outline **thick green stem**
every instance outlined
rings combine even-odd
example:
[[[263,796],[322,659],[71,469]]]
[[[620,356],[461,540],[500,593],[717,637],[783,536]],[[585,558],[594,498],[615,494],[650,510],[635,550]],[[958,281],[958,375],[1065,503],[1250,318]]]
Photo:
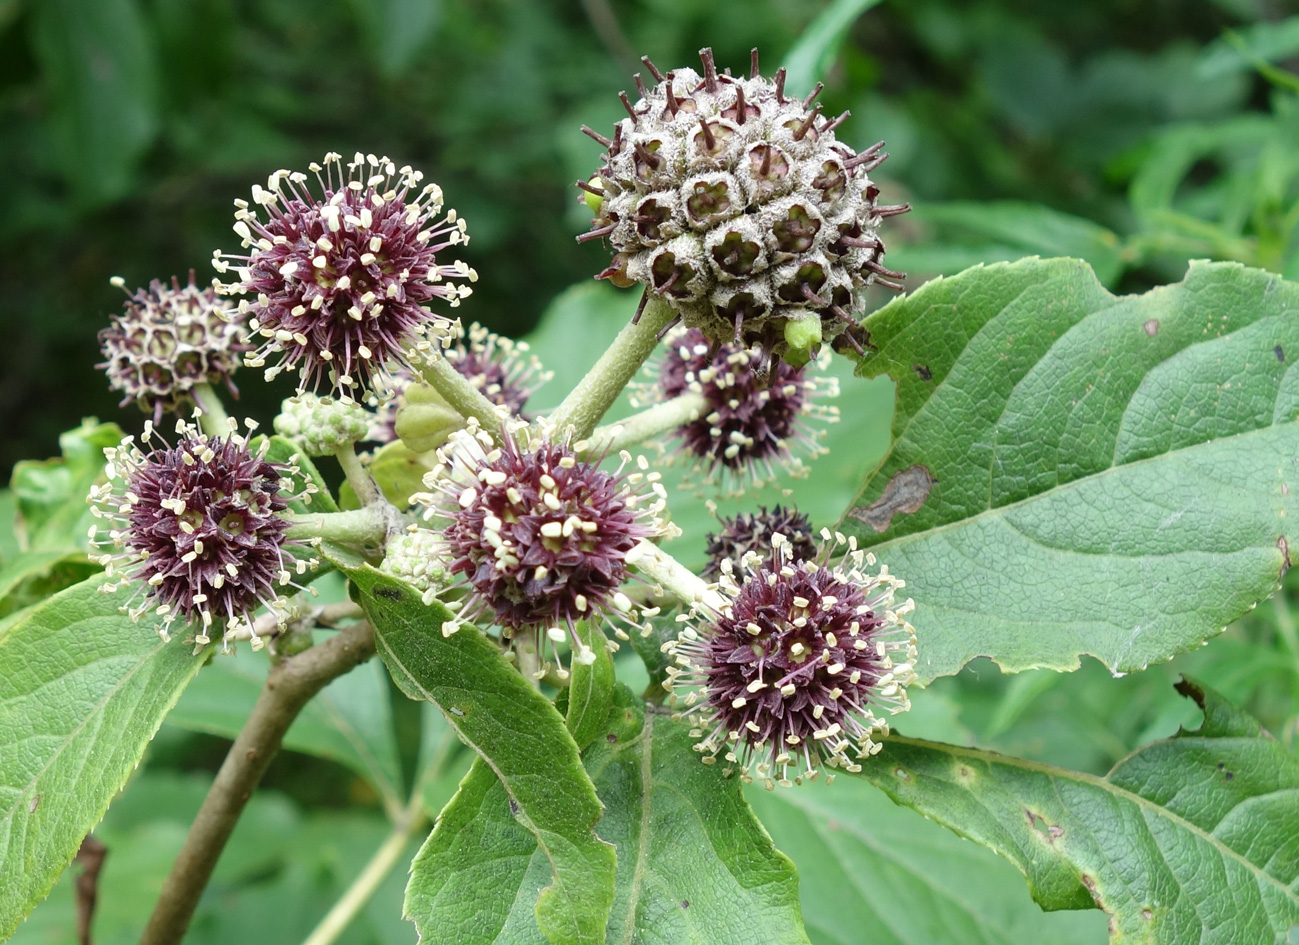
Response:
[[[392,523],[384,505],[374,505],[360,509],[330,513],[306,513],[289,516],[290,526],[288,533],[289,538],[316,538],[346,544],[382,544],[386,538]]]
[[[361,464],[352,442],[337,449],[335,455],[351,488],[363,506],[372,506],[386,501],[373,479]]]
[[[597,428],[587,440],[586,454],[610,454],[639,445],[647,441],[698,419],[708,407],[702,394],[691,391],[653,406],[639,413],[620,421]]]
[[[625,326],[611,345],[582,380],[548,418],[561,437],[570,426],[577,441],[589,436],[604,415],[658,344],[658,335],[675,317],[674,309],[660,300],[652,297],[643,311],[639,322]]]
[[[484,396],[482,392],[443,358],[439,356],[418,367],[422,380],[437,391],[448,404],[466,418],[476,418],[484,430],[499,438],[501,419],[499,408]]]
[[[648,541],[641,540],[627,555],[627,564],[637,569],[644,575],[687,606],[701,605],[720,612],[726,605],[726,599],[715,588],[696,575],[670,555]]]
[[[225,436],[231,432],[230,420],[215,390],[207,382],[194,386],[192,393],[195,401],[200,410],[199,425],[204,433],[212,437]]]

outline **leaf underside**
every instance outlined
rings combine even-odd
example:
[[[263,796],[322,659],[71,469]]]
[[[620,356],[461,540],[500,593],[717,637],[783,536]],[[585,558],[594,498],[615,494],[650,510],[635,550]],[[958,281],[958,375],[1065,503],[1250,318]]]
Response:
[[[737,780],[701,763],[685,726],[655,712],[645,712],[626,688],[621,686],[608,720],[583,757],[606,809],[598,831],[618,849],[617,887],[605,942],[644,945],[750,945],[754,943],[807,943],[800,916],[796,878],[792,863],[775,849],[745,803]],[[479,761],[470,772],[412,866],[406,909],[421,930],[466,945],[493,943],[513,945],[542,942],[530,907],[549,872],[532,836],[512,818],[508,798],[493,774]]]
[[[1034,259],[979,268],[928,284],[874,314],[864,322],[876,350],[861,366],[870,377],[888,373],[898,385],[892,448],[840,523],[899,577],[915,600],[921,680],[954,673],[975,656],[989,656],[1009,672],[1034,667],[1074,670],[1082,653],[1094,655],[1116,672],[1135,671],[1196,646],[1272,592],[1289,562],[1288,522],[1299,510],[1299,376],[1299,285],[1239,265],[1195,263],[1183,282],[1127,298],[1108,294],[1084,262]]]
[[[1046,909],[1071,909],[1094,903],[1110,915],[1111,941],[1160,945],[1232,945],[1282,942],[1299,919],[1299,762],[1252,719],[1206,688],[1187,682],[1178,687],[1205,708],[1205,721],[1199,730],[1147,745],[1120,762],[1104,779],[990,752],[894,737],[861,773],[897,801],[1000,853],[1024,871],[1035,899]]]

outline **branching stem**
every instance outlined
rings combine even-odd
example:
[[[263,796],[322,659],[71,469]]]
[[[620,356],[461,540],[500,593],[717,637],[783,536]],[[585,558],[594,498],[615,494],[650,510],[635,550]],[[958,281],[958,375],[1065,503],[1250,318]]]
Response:
[[[691,391],[655,405],[639,413],[620,421],[597,428],[588,439],[586,453],[595,455],[610,454],[636,446],[693,421],[702,416],[708,405],[701,394]]]
[[[141,940],[141,945],[172,945],[181,941],[221,853],[245,805],[281,745],[284,734],[307,702],[328,683],[375,655],[375,638],[372,626],[364,621],[353,624],[324,642],[271,667],[265,687],[244,726],[229,751],[175,861]]]
[[[483,429],[499,439],[501,419],[497,406],[485,397],[481,391],[462,375],[444,358],[439,356],[418,367],[421,379],[436,390],[448,404],[466,418],[475,417]]]
[[[576,441],[588,437],[604,415],[659,343],[659,334],[677,315],[670,306],[657,298],[651,298],[643,311],[639,322],[625,326],[610,346],[582,380],[550,416],[550,421],[561,436],[571,425]]]
[[[385,540],[391,524],[384,505],[376,505],[354,510],[326,513],[302,513],[289,516],[291,525],[287,535],[291,538],[316,538],[346,544],[380,544]]]
[[[667,592],[689,607],[698,604],[720,611],[726,606],[726,599],[711,585],[695,574],[671,556],[650,542],[642,540],[627,554],[627,564],[636,568],[646,577],[662,587]]]
[[[361,464],[352,442],[337,449],[335,455],[350,486],[360,502],[364,506],[372,506],[386,501],[373,479]]]

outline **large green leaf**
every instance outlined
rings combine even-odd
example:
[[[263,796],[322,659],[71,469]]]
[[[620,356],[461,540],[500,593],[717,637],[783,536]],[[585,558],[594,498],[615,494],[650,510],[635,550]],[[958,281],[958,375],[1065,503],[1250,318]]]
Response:
[[[78,428],[62,433],[59,438],[62,457],[41,461],[22,461],[14,465],[11,482],[17,501],[19,518],[15,526],[24,549],[32,551],[66,550],[76,548],[89,549],[88,527],[93,521],[86,499],[90,488],[102,475],[105,465],[104,448],[119,445],[124,435],[116,424],[102,423],[88,417]]]
[[[843,525],[904,580],[915,602],[921,679],[953,673],[978,654],[989,656],[1006,669],[1077,667],[1079,654],[1094,654],[1114,671],[1133,671],[1193,648],[1272,592],[1289,561],[1288,523],[1299,510],[1299,423],[1299,373],[1289,369],[1299,355],[1299,286],[1234,264],[1194,264],[1184,282],[1125,299],[1109,295],[1081,261],[1031,259],[977,269],[929,284],[866,319],[876,352],[862,363],[866,373],[891,375],[898,384],[893,446],[847,513]]]
[[[377,661],[370,661],[334,680],[304,707],[284,737],[284,748],[338,761],[371,782],[392,814],[401,808],[402,776],[386,673]],[[243,726],[265,685],[270,662],[264,653],[242,653],[236,658],[218,656],[194,679],[167,718],[168,723],[233,739]]]
[[[0,563],[0,618],[37,603],[64,588],[84,580],[100,570],[99,566],[90,562],[85,553],[78,551],[45,551],[41,552],[21,552]]]
[[[888,738],[881,753],[864,766],[862,774],[896,800],[1009,858],[1026,874],[1034,898],[1046,909],[1080,908],[1093,902],[1111,916],[1112,941],[1176,945],[1191,941],[1205,945],[1282,942],[1299,919],[1299,761],[1248,716],[1208,689],[1186,681],[1178,688],[1201,704],[1205,718],[1201,729],[1149,745],[1127,757],[1103,778],[983,751],[903,738]]]
[[[1045,913],[1030,899],[1019,871],[990,852],[893,803],[879,791],[857,779],[840,777],[828,786],[822,780],[791,790],[766,791],[754,786],[747,791],[751,804],[778,846],[798,866],[803,912],[810,938],[817,945],[987,945],[1018,942],[1063,945],[1095,945],[1103,939],[1105,920],[1096,912]]]
[[[102,578],[96,575],[26,612],[0,634],[0,890],[0,940],[8,937],[25,914],[44,897],[133,770],[163,718],[203,662],[182,641],[162,642],[149,622],[135,624],[118,612],[120,597],[98,593]]]
[[[618,848],[617,891],[604,942],[628,944],[716,945],[804,943],[794,867],[773,845],[744,802],[739,782],[700,762],[686,727],[657,712],[645,712],[626,688],[621,687],[602,731],[586,751],[583,760],[607,809],[599,831]],[[490,770],[476,762],[413,865],[406,908],[424,934],[465,945],[496,943],[506,945],[542,942],[530,906],[550,871],[532,836],[512,819],[508,796]]]
[[[418,593],[404,584],[367,566],[347,572],[376,631],[379,652],[399,687],[411,698],[436,703],[464,742],[474,749],[503,783],[517,818],[540,844],[546,858],[549,883],[534,900],[537,924],[554,945],[603,942],[614,892],[615,850],[593,831],[602,809],[594,788],[582,767],[578,750],[556,708],[504,660],[498,646],[471,625],[444,637],[441,625],[452,617],[440,604],[424,606]],[[421,926],[422,933],[441,938],[446,930]]]

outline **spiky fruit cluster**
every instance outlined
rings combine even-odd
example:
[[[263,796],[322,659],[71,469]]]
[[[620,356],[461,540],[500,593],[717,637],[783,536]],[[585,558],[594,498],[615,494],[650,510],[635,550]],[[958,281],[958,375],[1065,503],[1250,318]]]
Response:
[[[647,90],[638,75],[639,101],[622,96],[629,117],[616,124],[612,139],[583,129],[608,149],[597,178],[581,186],[600,200],[591,230],[578,239],[607,238],[616,255],[602,275],[623,286],[640,283],[715,343],[732,341],[760,349],[760,367],[770,355],[801,364],[824,343],[838,339],[854,321],[853,290],[875,282],[899,290],[902,276],[883,267],[884,245],[878,234],[882,219],[908,208],[878,204],[879,189],[868,174],[883,161],[882,142],[859,153],[836,139],[834,131],[848,113],[829,121],[813,103],[821,87],[803,100],[786,95],[783,68],[772,81],[760,76],[756,49],[748,79],[717,73],[711,49],[703,49],[703,74],[684,68],[663,75],[648,59],[643,60],[658,84]]]
[[[816,777],[822,764],[852,772],[860,770],[857,760],[879,750],[878,736],[888,732],[888,723],[875,715],[877,709],[892,714],[910,707],[904,686],[914,679],[915,633],[904,618],[912,606],[910,601],[894,606],[894,591],[903,585],[884,570],[871,576],[861,569],[875,562],[851,545],[844,564],[832,567],[827,561],[792,561],[783,542],[777,537],[765,562],[749,558],[740,585],[724,577],[721,587],[731,600],[721,612],[705,613],[698,626],[688,626],[670,648],[678,663],[670,672],[673,687],[691,686],[682,715],[700,717],[693,733],[706,763],[715,763],[718,753],[747,780],[756,776],[768,789]]]
[[[174,411],[191,401],[195,385],[223,383],[234,393],[230,376],[237,368],[244,352],[251,350],[246,333],[233,308],[220,299],[211,288],[197,289],[192,272],[186,285],[182,286],[174,276],[169,286],[157,280],[129,295],[122,314],[113,316],[110,326],[102,330],[98,336],[105,361],[96,366],[105,370],[112,388],[123,393],[122,407],[133,400],[157,422],[163,412]],[[113,285],[125,289],[124,279],[114,278]]]
[[[728,493],[756,487],[775,478],[777,464],[796,477],[807,472],[798,451],[813,456],[825,450],[816,443],[822,431],[812,428],[807,421],[836,422],[837,409],[820,401],[838,396],[837,379],[816,374],[814,365],[798,367],[777,361],[766,373],[759,372],[757,352],[735,343],[711,344],[700,329],[686,329],[671,337],[658,369],[657,396],[666,400],[691,391],[703,396],[707,412],[675,430],[683,451],[710,480],[721,478]]]
[[[347,446],[365,439],[369,433],[371,422],[370,414],[359,404],[342,402],[306,393],[283,401],[280,414],[275,418],[274,427],[277,432],[299,443],[308,456],[329,456]]]
[[[511,633],[526,628],[539,630],[557,642],[569,637],[580,654],[575,622],[600,618],[614,609],[625,613],[632,605],[619,590],[627,571],[626,557],[639,540],[660,534],[664,491],[655,474],[608,472],[579,458],[566,443],[543,441],[535,445],[522,444],[510,433],[499,446],[483,432],[472,428],[455,434],[440,452],[441,463],[424,478],[432,492],[414,495],[412,500],[426,507],[425,517],[446,519],[442,534],[450,550],[452,574],[462,575],[472,595],[460,618],[471,621],[482,614]]]
[[[96,528],[96,544],[113,549],[95,557],[111,580],[103,588],[110,591],[133,586],[136,592],[123,608],[135,620],[152,610],[162,617],[160,631],[165,638],[176,619],[195,626],[197,644],[206,644],[214,622],[229,628],[236,623],[251,624],[251,614],[261,605],[282,609],[281,588],[292,584],[292,570],[303,574],[308,562],[294,558],[286,543],[287,520],[283,516],[292,495],[291,467],[266,460],[267,440],[257,452],[250,451],[246,439],[233,432],[224,437],[209,437],[182,423],[177,444],[153,446],[144,454],[129,436],[119,447],[106,449],[108,482],[92,489],[89,498],[94,516],[109,523],[105,534]],[[156,437],[150,421],[141,440],[147,445]]]
[[[770,553],[773,537],[778,534],[784,537],[785,557],[793,563],[814,559],[818,550],[812,527],[808,517],[791,507],[786,509],[779,505],[769,512],[764,506],[756,513],[742,513],[733,517],[719,519],[720,530],[707,536],[706,550],[708,561],[701,576],[712,581],[722,576],[724,562],[729,562],[734,574],[741,571],[745,557],[750,554],[765,556]]]
[[[285,368],[299,373],[299,391],[316,391],[323,378],[342,400],[385,382],[392,364],[409,367],[407,349],[424,342],[429,329],[448,321],[423,306],[438,298],[454,306],[472,290],[451,280],[476,281],[476,273],[461,261],[443,264],[436,258],[441,251],[467,242],[464,223],[453,210],[439,220],[443,193],[434,183],[418,188],[423,175],[407,166],[398,170],[392,160],[358,153],[345,167],[339,154],[330,153],[321,164],[310,165],[322,195],[313,194],[306,174],[281,170],[270,175],[266,188],[253,187],[252,202],[237,200],[235,229],[247,255],[214,254],[214,266],[223,273],[234,267],[238,278],[222,289],[255,298],[241,300],[240,308],[263,343],[248,363],[260,367],[275,353],[280,362],[266,371],[269,380]]]
[[[514,416],[521,415],[528,399],[550,376],[541,366],[526,342],[517,342],[492,332],[474,322],[466,329],[456,326],[450,343],[443,350],[441,355],[493,403],[504,407]],[[378,402],[369,438],[377,442],[387,443],[397,439],[396,414],[403,403],[405,393],[415,382],[410,371],[398,369],[392,379],[392,396]]]

